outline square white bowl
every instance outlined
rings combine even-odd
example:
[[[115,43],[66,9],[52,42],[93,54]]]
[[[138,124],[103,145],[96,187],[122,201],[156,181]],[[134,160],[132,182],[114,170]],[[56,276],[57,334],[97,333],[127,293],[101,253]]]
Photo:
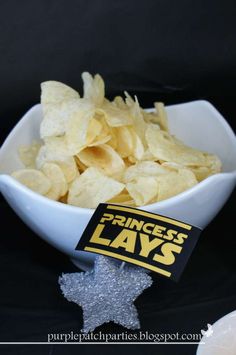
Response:
[[[141,207],[142,209],[167,216],[203,228],[212,220],[227,200],[235,185],[236,179],[236,138],[231,128],[219,112],[209,103],[205,101],[195,101],[187,103],[170,106],[167,109],[170,131],[190,146],[216,154],[220,157],[223,165],[222,173],[211,176],[192,188],[167,200]],[[85,269],[89,268],[94,259],[95,255],[90,253],[76,251],[75,248],[82,233],[93,213],[94,210],[71,206],[50,200],[32,191],[12,178],[8,174],[22,166],[17,153],[18,147],[39,139],[39,126],[42,119],[42,112],[40,104],[31,108],[17,124],[7,138],[0,150],[0,189],[5,198],[13,209],[32,230],[48,242],[71,257],[78,265]]]

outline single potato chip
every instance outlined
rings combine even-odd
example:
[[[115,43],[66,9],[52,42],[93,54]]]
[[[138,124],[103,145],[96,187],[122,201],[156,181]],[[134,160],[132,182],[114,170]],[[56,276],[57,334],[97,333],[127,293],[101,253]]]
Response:
[[[143,162],[139,162],[134,165],[132,165],[126,169],[125,173],[123,178],[126,183],[136,179],[138,177],[153,177],[169,173],[168,169],[165,168],[161,165],[156,162],[148,161],[141,161]]]
[[[190,167],[191,171],[195,174],[196,177],[199,182],[205,179],[210,176],[221,172],[222,166],[221,162],[217,156],[212,154],[206,154],[206,166],[192,166]]]
[[[116,150],[118,144],[117,137],[115,133],[115,128],[111,128],[110,130],[110,134],[111,138],[110,139],[107,143],[109,145],[114,149]]]
[[[57,155],[67,156],[71,156],[72,155],[69,150],[65,136],[60,136],[58,137],[54,136],[52,137],[45,137],[44,140],[44,146],[46,146],[51,152],[55,151]]]
[[[194,173],[194,174],[198,182],[199,182],[211,175],[211,172],[209,168],[204,166],[195,166],[197,167],[192,166],[188,168]],[[168,169],[173,171],[177,171],[185,168],[184,166],[176,163],[170,162],[165,162],[161,165],[164,167]]]
[[[140,160],[147,161],[157,161],[156,157],[154,157],[154,156],[150,151],[148,147],[144,152],[142,156],[142,159]]]
[[[116,96],[113,101],[112,103],[118,108],[122,110],[127,110],[127,106],[124,100],[121,96]]]
[[[97,137],[97,136],[101,135],[103,127],[102,123],[97,119],[96,118],[92,118],[89,123],[86,139],[86,145],[88,145],[94,142],[94,141]]]
[[[196,150],[181,143],[175,139],[167,132],[161,130],[157,127],[156,129],[153,124],[150,128],[149,124],[146,131],[146,137],[148,144],[150,152],[155,156],[157,160],[160,160],[169,162],[173,162],[187,166],[193,166],[197,165],[204,166],[206,163],[206,159],[204,153],[198,150]]]
[[[65,101],[69,101],[71,100],[78,99],[79,97],[79,93],[70,87],[60,82],[56,81],[47,81],[42,83],[41,84],[41,102],[43,106],[49,104],[59,104]]]
[[[76,156],[74,157],[79,173],[82,173],[89,167],[87,166],[81,162],[78,156]]]
[[[40,127],[40,134],[41,138],[52,136],[59,136],[65,134],[65,123],[73,112],[78,110],[82,102],[79,99],[79,95],[76,91],[64,84],[56,81],[48,81],[41,84],[41,103],[43,111],[44,117]]]
[[[136,179],[131,181],[126,184],[126,188],[130,195],[133,199],[134,200],[136,205],[139,206],[145,205],[152,202],[151,201],[157,196],[158,190],[158,185],[157,181],[155,177],[136,177]]]
[[[59,198],[59,202],[66,204],[67,204],[68,194],[69,193],[66,194],[63,196]]]
[[[111,131],[104,118],[103,115],[100,115],[95,112],[94,118],[91,121],[88,129],[87,140],[87,146],[89,147],[91,146],[95,146],[107,143],[111,138]],[[96,123],[93,123],[94,119]]]
[[[119,155],[113,148],[108,145],[102,143],[102,145],[91,147],[86,148],[77,155],[81,162],[85,165],[89,167],[96,167],[101,169],[106,175],[110,176],[122,172],[125,167],[124,161],[122,159]]]
[[[22,169],[12,173],[11,176],[13,177],[21,183],[35,192],[36,192],[42,195],[46,195],[49,191],[51,188],[51,181],[40,171],[33,169]]]
[[[99,138],[99,135],[96,140],[92,143],[87,146],[89,147],[93,147],[104,144],[108,143],[110,141],[111,137],[109,134],[109,136],[105,136],[105,138],[102,134]]]
[[[130,108],[130,112],[132,116],[132,119],[133,127],[137,134],[141,140],[142,143],[145,148],[147,147],[145,134],[147,126],[147,125],[144,119],[141,108],[138,101],[137,97],[135,95],[135,100],[132,99],[130,95],[126,92],[125,93],[126,99],[126,103],[129,108]]]
[[[80,109],[82,110],[75,112],[67,123],[66,128],[66,138],[67,144],[69,151],[72,155],[76,155],[77,154],[88,145],[88,133],[89,127],[94,115],[95,111],[94,110],[84,109]]]
[[[195,176],[198,181],[199,182],[205,179],[211,175],[212,175],[212,174],[211,170],[207,167],[203,166],[195,166],[197,167],[191,166],[190,168],[192,172],[193,172]]]
[[[133,152],[131,156],[130,154],[131,161],[135,162],[134,163],[138,160],[142,160],[144,155],[144,147],[143,143],[141,139],[138,135],[134,130],[130,128],[131,134],[132,132],[133,142]]]
[[[23,163],[26,168],[35,168],[35,160],[39,150],[41,146],[41,144],[35,141],[30,145],[27,145],[19,147],[18,151],[21,162]]]
[[[154,122],[158,124],[162,130],[169,132],[168,121],[166,111],[163,103],[161,102],[156,102],[155,101],[154,106],[156,110],[156,115],[157,119]]]
[[[62,136],[65,134],[66,126],[66,122],[69,121],[71,116],[75,113],[81,110],[82,105],[81,100],[77,99],[77,100],[63,102],[59,104],[53,105],[48,105],[43,108],[44,117],[41,123],[40,128],[40,137],[43,139],[47,137]]]
[[[174,162],[164,162],[160,165],[163,167],[167,169],[177,171],[181,169],[184,169],[185,168],[184,165],[179,164]]]
[[[122,192],[108,201],[106,202],[109,203],[121,205],[124,205],[133,207],[135,206],[135,202],[134,201],[131,197],[126,189],[125,188]]]
[[[82,74],[82,78],[84,85],[84,98],[90,101],[96,106],[98,107],[102,105],[104,99],[105,93],[105,87],[104,82],[102,78],[99,74],[95,74],[94,79],[89,72],[83,72]]]
[[[187,169],[181,169],[177,171],[171,171],[167,174],[161,175],[156,178],[157,184],[158,186],[157,201],[161,201],[167,199],[180,193],[192,187],[197,184],[197,181],[195,176],[191,170]]]
[[[222,164],[220,160],[216,155],[212,154],[204,153],[206,154],[206,158],[207,166],[210,170],[211,174],[215,174],[220,172],[222,169]]]
[[[87,169],[84,173],[74,180],[69,189],[68,199],[68,203],[72,205],[87,208],[96,208],[99,203],[105,202],[111,199],[115,196],[121,193],[125,186],[124,184],[120,183],[113,179],[107,176],[102,173],[97,169],[92,167]]]
[[[98,109],[95,111],[101,115],[104,115],[104,117],[107,123],[110,127],[119,127],[133,124],[133,121],[132,116],[128,107],[122,109],[118,107],[114,104],[105,99],[102,106]]]
[[[53,163],[46,163],[42,166],[41,170],[48,178],[51,182],[51,187],[50,189],[45,196],[51,199],[55,200],[59,200],[60,197],[65,195],[67,193],[68,189],[68,185],[62,170],[61,169],[57,164]]]
[[[163,103],[161,102],[156,102],[154,103],[155,111],[149,112],[142,110],[142,113],[146,122],[150,124],[154,124],[162,130],[169,132],[167,114]]]
[[[75,178],[77,176],[78,172],[77,166],[74,158],[71,156],[64,154],[62,154],[62,151],[54,149],[49,145],[45,145],[40,148],[38,155],[36,159],[36,165],[38,169],[41,169],[44,164],[49,162],[54,163],[56,163],[60,167],[64,174],[67,183],[68,183],[72,182]]]
[[[113,132],[116,138],[116,142],[117,142],[116,146],[116,150],[119,155],[123,158],[125,158],[133,154],[134,150],[134,144],[137,142],[134,142],[133,133],[128,126],[123,126],[119,127],[113,128]]]

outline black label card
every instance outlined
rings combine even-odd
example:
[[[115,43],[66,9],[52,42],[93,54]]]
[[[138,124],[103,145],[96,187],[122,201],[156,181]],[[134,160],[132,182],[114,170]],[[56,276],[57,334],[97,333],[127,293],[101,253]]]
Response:
[[[105,255],[146,268],[176,281],[178,280],[199,237],[201,230],[198,228],[182,222],[167,217],[152,213],[139,209],[119,205],[105,204],[103,203],[98,206],[90,220],[81,237],[76,249]]]

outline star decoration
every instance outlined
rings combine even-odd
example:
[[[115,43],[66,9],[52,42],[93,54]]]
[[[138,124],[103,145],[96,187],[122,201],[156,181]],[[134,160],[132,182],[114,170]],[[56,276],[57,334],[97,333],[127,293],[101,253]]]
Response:
[[[122,268],[117,260],[99,255],[95,260],[94,270],[87,272],[64,274],[59,278],[59,282],[62,292],[67,300],[75,303],[82,307],[83,311],[84,325],[82,332],[86,333],[105,323],[112,321],[129,329],[135,329],[140,328],[140,324],[137,310],[133,303],[138,296],[147,288],[151,286],[152,280],[145,270],[141,268],[127,264]]]

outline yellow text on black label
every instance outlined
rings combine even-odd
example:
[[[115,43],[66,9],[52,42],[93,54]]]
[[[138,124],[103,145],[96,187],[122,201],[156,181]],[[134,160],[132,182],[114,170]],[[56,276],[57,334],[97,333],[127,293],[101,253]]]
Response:
[[[197,241],[200,234],[200,229],[185,223],[166,217],[138,209],[123,206],[108,204],[100,204],[94,213],[82,235],[76,249],[92,252],[105,255],[149,269],[171,279],[178,280]]]

